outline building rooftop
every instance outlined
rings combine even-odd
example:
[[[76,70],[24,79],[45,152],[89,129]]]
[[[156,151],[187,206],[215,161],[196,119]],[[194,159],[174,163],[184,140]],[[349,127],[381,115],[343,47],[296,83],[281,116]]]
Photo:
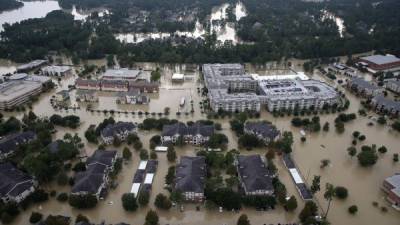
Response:
[[[237,156],[238,164],[238,173],[240,177],[246,188],[246,192],[253,192],[259,190],[264,190],[273,191],[272,178],[270,177],[270,173],[267,168],[260,155],[250,155],[246,156],[242,155]]]
[[[400,111],[400,102],[389,99],[384,97],[385,96],[379,95],[377,97],[376,95],[373,99],[374,102],[379,105],[382,106],[387,109],[392,109],[396,111]]]
[[[86,161],[86,163],[89,167],[92,164],[99,164],[103,165],[107,167],[111,167],[113,165],[113,161],[117,153],[116,151],[112,150],[96,150],[93,155],[89,157]]]
[[[41,84],[40,83],[25,81],[20,80],[16,81],[10,81],[0,84],[0,102],[7,102],[29,93],[33,92],[33,91],[41,88]]]
[[[176,181],[175,188],[182,192],[187,192],[204,193],[205,180],[207,174],[206,169],[205,157],[201,156],[194,157],[186,156],[182,156],[180,162],[176,167]]]
[[[364,89],[372,90],[376,90],[380,89],[380,88],[374,85],[360,77],[355,77],[351,79],[351,84],[354,85],[355,85]]]
[[[247,122],[245,125],[245,129],[257,133],[261,135],[265,138],[275,139],[280,133],[280,131],[276,129],[277,128],[270,123],[264,122]]]
[[[212,125],[204,125],[198,122],[190,126],[187,126],[183,123],[179,122],[174,124],[168,125],[164,125],[163,127],[162,136],[173,136],[178,134],[179,135],[200,135],[209,137],[209,136],[213,135],[214,131],[214,126]]]
[[[137,127],[131,122],[121,122],[121,121],[114,124],[110,124],[105,127],[101,132],[101,135],[104,137],[112,137],[120,133],[126,132],[127,131],[131,131],[135,129]]]
[[[396,174],[392,176],[386,178],[385,181],[389,183],[396,188],[400,188],[400,174]]]
[[[106,166],[98,164],[94,165],[90,165],[86,171],[80,172],[77,173],[74,179],[75,183],[71,190],[72,193],[86,192],[91,193],[97,193],[99,189],[102,185],[104,181],[104,177],[106,172]]]
[[[392,63],[396,63],[400,62],[400,58],[395,57],[397,56],[391,55],[371,55],[373,56],[369,56],[360,58],[361,59],[378,65],[382,65]]]
[[[20,71],[32,69],[40,66],[48,62],[47,60],[35,60],[28,63],[24,64],[23,64],[17,67],[17,71]]]
[[[30,131],[25,131],[27,132],[18,133],[10,135],[7,136],[0,140],[0,153],[3,154],[7,154],[16,150],[17,150],[18,146],[22,144],[27,143],[35,139],[36,139],[36,135],[34,132]]]
[[[34,185],[34,181],[32,177],[26,174],[10,163],[4,163],[0,164],[0,197],[3,197],[7,195],[15,197],[19,195],[25,191],[29,189]]]
[[[49,65],[51,66],[46,66],[40,69],[44,72],[47,73],[63,73],[67,72],[72,69],[71,68],[70,66],[63,66],[53,65]]]
[[[126,68],[122,68],[120,69],[107,69],[104,74],[103,73],[102,79],[136,79],[139,75],[142,72],[139,70],[133,70]]]

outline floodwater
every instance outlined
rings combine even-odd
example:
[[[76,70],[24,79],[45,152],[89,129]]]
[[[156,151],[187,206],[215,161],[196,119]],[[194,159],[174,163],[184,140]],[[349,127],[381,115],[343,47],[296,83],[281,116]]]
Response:
[[[23,1],[24,5],[20,8],[0,13],[0,31],[3,30],[3,24],[6,23],[12,24],[24,20],[34,18],[41,18],[46,16],[50,12],[56,10],[60,10],[61,8],[59,5],[58,1],[50,0],[45,0],[41,1],[37,0],[35,1]],[[71,10],[67,11],[73,15],[75,20],[85,20],[89,16],[91,12],[97,11],[100,17],[104,16],[104,15],[109,13],[109,11],[105,9],[94,9],[89,11],[76,9],[74,5]]]
[[[152,39],[161,39],[168,38],[172,36],[177,36],[195,38],[204,38],[203,35],[205,35],[207,31],[210,32],[216,32],[217,40],[223,43],[226,41],[232,41],[233,44],[237,44],[239,41],[236,32],[235,24],[230,22],[224,22],[227,18],[226,11],[230,4],[223,4],[223,5],[215,7],[212,9],[208,23],[209,23],[210,27],[208,31],[199,21],[196,21],[195,27],[194,31],[187,32],[178,31],[172,34],[170,33],[126,33],[116,34],[116,38],[122,42],[129,43],[139,43],[145,40]],[[237,2],[235,6],[234,11],[237,21],[246,16],[247,16],[247,12],[242,2]]]
[[[24,5],[18,9],[7,11],[0,13],[0,32],[3,28],[3,24],[6,23],[12,24],[24,20],[32,18],[40,18],[44,17],[50,12],[54,10],[59,10],[60,8],[58,1],[46,0],[44,1],[23,1]]]
[[[299,129],[290,125],[290,117],[273,118],[270,113],[263,111],[260,119],[269,120],[281,130],[289,130],[293,132],[295,141],[293,156],[308,184],[314,175],[321,175],[321,187],[322,191],[327,182],[349,188],[349,197],[345,200],[334,200],[328,217],[332,224],[345,225],[375,224],[398,225],[400,220],[400,213],[392,209],[384,199],[380,186],[385,177],[392,175],[400,170],[400,165],[392,163],[391,157],[394,152],[399,152],[398,146],[400,134],[385,126],[377,125],[370,127],[366,124],[371,121],[368,117],[361,117],[354,121],[346,124],[346,131],[342,134],[336,134],[333,123],[336,114],[321,115],[321,125],[327,120],[330,124],[330,131],[311,134],[307,134],[307,143],[301,143]],[[145,215],[149,207],[155,208],[153,204],[155,196],[159,193],[168,193],[163,188],[167,169],[171,164],[167,162],[165,153],[158,153],[159,167],[155,177],[149,206],[132,213],[125,212],[122,207],[120,199],[123,193],[130,191],[132,178],[138,166],[140,155],[131,148],[134,154],[132,161],[126,164],[118,177],[118,187],[110,192],[104,201],[100,201],[96,209],[84,210],[74,210],[66,203],[60,203],[53,199],[40,205],[34,205],[18,216],[14,224],[27,224],[31,211],[38,211],[45,214],[60,214],[74,217],[79,214],[85,214],[91,221],[99,223],[104,220],[108,223],[126,222],[132,224],[143,224]],[[174,84],[169,80],[173,73],[186,73],[194,65],[167,65],[147,63],[138,63],[138,67],[146,69],[162,68],[162,75],[160,93],[156,94],[150,94],[151,100],[150,105],[117,105],[112,93],[102,93],[98,104],[93,104],[93,109],[111,109],[123,111],[139,110],[153,112],[163,112],[164,107],[171,107],[171,112],[168,118],[184,121],[206,119],[206,115],[200,112],[199,102],[202,98],[198,95],[197,90],[199,83],[197,79],[198,72],[191,72],[197,78],[180,84]],[[60,138],[67,132],[78,133],[85,143],[85,155],[91,155],[97,146],[86,143],[83,133],[92,124],[96,124],[111,115],[97,112],[92,113],[85,110],[87,103],[80,103],[81,110],[54,110],[49,103],[51,97],[57,91],[64,89],[74,82],[75,76],[63,78],[56,90],[41,96],[39,101],[33,104],[33,111],[39,116],[50,116],[55,113],[66,115],[74,114],[81,117],[82,124],[77,130],[58,128],[54,138]],[[176,207],[168,211],[157,210],[162,224],[236,224],[239,213],[227,212],[220,213],[215,210],[206,210],[201,204],[200,211],[196,211],[196,204],[184,204],[184,212],[180,212]],[[264,212],[257,211],[253,209],[242,209],[240,213],[246,213],[249,217],[252,224],[263,224],[297,222],[297,216],[304,204],[297,192],[290,176],[279,158],[275,159],[280,179],[287,187],[289,195],[295,195],[299,203],[298,209],[292,213],[287,213],[280,206],[275,210]],[[346,150],[351,144],[351,135],[356,129],[367,137],[363,144],[385,145],[389,150],[385,155],[381,155],[377,164],[371,168],[361,168],[355,158],[351,159],[347,154]],[[229,128],[229,118],[216,120],[222,124],[222,132],[227,135],[229,142],[228,149],[237,148],[237,139]],[[194,101],[195,114],[176,116],[177,111],[186,111],[178,106],[181,96]],[[130,121],[140,123],[146,116],[141,116],[116,112],[113,116],[117,121]],[[140,131],[139,135],[146,149],[149,149],[149,139],[160,132],[155,131]],[[352,104],[347,112],[357,112],[360,107],[359,99],[344,90]],[[192,146],[186,146],[181,148],[176,148],[178,156],[187,155],[195,155],[196,148]],[[255,71],[262,73],[263,68],[271,68],[271,65],[254,66],[246,64],[246,70],[250,72]],[[69,192],[70,187],[60,187],[55,184],[50,184],[45,189]],[[354,217],[347,213],[347,208],[354,204],[358,205],[359,211]],[[320,192],[316,197],[321,209],[326,209],[327,203]],[[267,149],[258,149],[251,151],[241,150],[241,154],[264,154]],[[321,159],[328,159],[332,162],[329,167],[320,170],[320,163]],[[388,212],[384,213],[378,208],[372,207],[372,201],[377,201],[379,205],[389,208]],[[325,80],[321,75],[314,74],[311,78]],[[5,116],[14,115],[21,117],[21,113],[4,113]],[[10,67],[6,63],[4,67],[0,67],[0,71],[6,70]],[[118,149],[121,154],[123,146]],[[106,62],[96,61],[100,64]],[[72,91],[71,97],[75,96]]]

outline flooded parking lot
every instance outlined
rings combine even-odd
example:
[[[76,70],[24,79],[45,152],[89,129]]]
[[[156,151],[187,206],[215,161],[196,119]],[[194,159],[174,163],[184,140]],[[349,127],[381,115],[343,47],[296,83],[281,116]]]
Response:
[[[269,120],[281,130],[289,130],[293,132],[295,141],[294,146],[293,157],[309,185],[314,175],[321,175],[321,187],[322,191],[326,182],[345,187],[349,190],[349,197],[345,200],[333,200],[328,219],[333,224],[357,225],[362,224],[399,224],[400,218],[400,213],[392,209],[386,201],[380,187],[384,178],[400,171],[400,164],[392,164],[392,154],[399,151],[398,145],[400,134],[383,125],[368,126],[367,123],[373,121],[367,117],[359,117],[355,120],[346,124],[344,133],[338,135],[334,129],[334,120],[337,114],[326,114],[320,115],[322,125],[327,121],[331,124],[330,131],[308,134],[305,144],[300,141],[300,129],[291,126],[291,117],[280,117],[276,118],[266,111],[262,111],[260,119]],[[139,64],[141,68],[152,70],[159,66],[163,74],[159,93],[149,94],[151,99],[150,105],[117,105],[112,93],[101,93],[99,103],[93,103],[93,109],[123,111],[134,111],[163,112],[165,107],[170,107],[171,112],[168,118],[184,121],[192,121],[200,119],[206,119],[206,115],[200,112],[199,103],[202,99],[197,92],[199,71],[193,72],[196,78],[180,84],[172,83],[170,79],[173,73],[185,73],[188,66],[184,65],[171,65]],[[69,215],[74,217],[79,214],[85,214],[92,222],[100,222],[104,220],[109,223],[126,222],[132,224],[143,224],[145,215],[149,208],[141,208],[133,213],[123,211],[121,203],[121,197],[123,193],[130,191],[132,178],[138,166],[139,160],[139,154],[134,152],[132,160],[124,166],[117,180],[119,184],[116,189],[110,191],[105,200],[100,202],[96,208],[88,210],[79,210],[73,209],[66,203],[60,203],[53,198],[45,203],[31,207],[17,218],[14,224],[28,224],[30,211],[38,211],[47,214],[56,214]],[[50,116],[55,113],[62,115],[68,115],[72,114],[80,116],[82,123],[77,130],[58,128],[54,138],[60,138],[67,132],[78,133],[83,139],[85,143],[85,153],[90,156],[97,147],[92,144],[88,144],[84,138],[84,131],[92,124],[97,124],[112,114],[86,111],[87,103],[70,102],[81,106],[78,110],[54,110],[50,105],[50,99],[56,92],[67,88],[68,84],[74,84],[75,76],[64,77],[61,82],[55,81],[58,85],[57,89],[41,96],[39,101],[33,104],[33,111],[39,116]],[[203,205],[198,212],[195,204],[184,204],[184,213],[173,207],[170,211],[158,211],[161,224],[235,224],[240,214],[232,212],[222,212],[206,210]],[[240,211],[247,214],[252,224],[263,224],[296,222],[303,203],[295,188],[292,179],[278,156],[275,160],[278,169],[279,177],[288,189],[288,195],[295,195],[299,203],[298,209],[292,213],[287,213],[280,207],[274,210],[265,212],[245,208]],[[346,150],[351,144],[352,138],[351,133],[357,129],[368,138],[361,144],[385,145],[389,151],[384,155],[380,155],[377,164],[371,168],[363,168],[359,166],[356,158],[351,159]],[[158,153],[159,166],[155,178],[149,206],[154,208],[153,202],[156,195],[161,192],[168,193],[164,188],[164,178],[170,164],[166,159],[165,153]],[[228,149],[237,148],[237,137],[230,131],[229,118],[215,120],[222,124],[222,132],[227,135],[229,142]],[[181,96],[193,100],[195,112],[191,114],[177,116],[175,112],[184,110],[179,107],[179,103]],[[118,121],[130,121],[140,123],[146,116],[133,115],[129,113],[114,113],[112,116]],[[351,103],[348,113],[357,112],[360,107],[360,99],[341,88],[346,94]],[[140,131],[139,135],[146,149],[149,149],[149,139],[160,132],[154,131]],[[176,149],[178,156],[187,155],[195,155],[195,147],[187,146]],[[55,184],[49,184],[45,189],[69,192],[70,187],[60,187]],[[359,209],[358,215],[352,216],[347,212],[347,208],[355,203]],[[325,209],[327,205],[322,193],[318,193],[316,197],[320,207]],[[241,150],[241,154],[265,154],[266,149],[257,149],[252,151]],[[246,70],[260,72],[268,66],[256,66],[246,65]],[[1,72],[12,70],[15,65],[5,62],[0,69]],[[320,169],[321,159],[328,159],[332,162],[328,167]],[[386,206],[389,210],[385,213],[371,204],[375,201],[381,206]],[[13,112],[3,114],[21,117],[22,113]],[[325,78],[315,74],[312,78],[325,80]],[[124,146],[120,146],[119,153],[121,153]]]

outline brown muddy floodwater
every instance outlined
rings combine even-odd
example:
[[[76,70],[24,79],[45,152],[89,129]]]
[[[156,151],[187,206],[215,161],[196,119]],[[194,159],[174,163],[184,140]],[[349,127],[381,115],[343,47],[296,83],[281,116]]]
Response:
[[[293,156],[308,184],[314,175],[321,175],[321,190],[327,182],[349,188],[349,197],[345,200],[333,200],[328,219],[333,225],[360,225],[375,224],[396,225],[400,224],[400,212],[394,211],[385,200],[380,187],[384,178],[400,171],[400,164],[392,164],[392,154],[399,151],[399,134],[386,126],[377,125],[370,127],[366,124],[372,120],[367,117],[359,117],[354,121],[346,124],[346,131],[342,134],[337,134],[334,129],[335,114],[321,115],[321,125],[328,121],[330,125],[330,131],[311,134],[307,134],[307,143],[301,143],[299,129],[292,127],[290,123],[292,117],[284,117],[274,118],[270,113],[263,111],[260,119],[270,120],[281,130],[289,130],[293,132],[295,139]],[[199,71],[194,72],[196,79],[180,84],[172,84],[170,78],[173,73],[186,71],[186,65],[162,65],[145,63],[138,66],[145,69],[161,68],[163,72],[161,83],[160,93],[150,95],[151,101],[149,105],[142,106],[130,105],[117,105],[112,93],[101,93],[100,102],[92,105],[94,109],[112,109],[122,111],[134,111],[163,112],[165,107],[171,107],[170,119],[174,118],[184,121],[205,119],[207,115],[200,112],[199,102],[202,98],[197,93]],[[119,186],[110,192],[104,201],[100,201],[96,208],[89,210],[74,210],[66,203],[59,203],[54,198],[40,205],[34,205],[19,215],[13,224],[28,224],[29,218],[32,211],[38,211],[44,214],[60,214],[74,217],[79,214],[84,214],[92,221],[98,223],[102,221],[109,223],[125,222],[132,224],[143,224],[148,207],[140,209],[132,214],[124,211],[121,204],[121,198],[122,194],[130,191],[132,178],[138,166],[139,160],[138,152],[134,152],[132,160],[124,166],[118,177]],[[280,178],[287,188],[289,195],[295,195],[299,203],[298,209],[292,213],[287,213],[280,207],[274,210],[266,212],[260,212],[253,209],[242,209],[240,213],[209,211],[202,206],[200,211],[196,211],[196,204],[184,204],[184,212],[180,212],[176,207],[168,211],[157,210],[160,217],[160,224],[205,224],[209,225],[236,224],[237,219],[241,213],[247,213],[252,224],[271,224],[297,222],[297,216],[304,204],[297,192],[290,176],[279,158],[275,159]],[[77,130],[58,128],[54,138],[60,138],[67,132],[78,133],[85,142],[85,153],[90,156],[97,146],[86,143],[83,133],[91,124],[96,124],[111,115],[100,112],[87,112],[85,103],[80,103],[81,110],[54,110],[50,105],[50,98],[55,92],[66,88],[69,84],[73,84],[75,76],[65,77],[61,82],[55,81],[58,85],[57,90],[41,96],[39,101],[33,104],[33,111],[39,116],[50,116],[55,113],[62,115],[68,115],[72,114],[80,116],[82,124]],[[373,168],[361,168],[355,158],[351,159],[348,155],[346,150],[351,144],[351,135],[356,129],[367,137],[363,144],[385,145],[389,151],[384,155],[380,155],[379,160]],[[159,165],[154,181],[150,204],[152,209],[155,196],[160,192],[167,193],[164,189],[164,178],[170,165],[166,159],[165,153],[158,153]],[[185,112],[191,110],[178,108],[181,96],[194,101],[195,114],[176,116],[177,111]],[[229,119],[218,119],[223,128],[222,132],[229,136],[229,149],[237,147],[237,139],[229,128]],[[146,116],[141,116],[121,113],[112,115],[116,120],[136,122],[140,123]],[[348,113],[357,112],[360,107],[359,99],[345,91],[351,103]],[[140,131],[139,135],[146,149],[149,149],[149,139],[154,135],[159,133],[154,131],[148,132]],[[195,155],[195,148],[191,146],[176,148],[178,156],[187,155]],[[0,74],[11,72],[15,65],[1,61]],[[256,66],[246,65],[246,70],[261,72],[268,69],[270,65]],[[70,187],[60,187],[55,184],[49,184],[45,189],[69,192]],[[358,215],[352,216],[347,212],[347,208],[355,203],[359,209]],[[327,203],[320,192],[316,197],[321,208],[326,209]],[[264,154],[267,149],[258,149],[251,151],[241,150],[242,154]],[[332,162],[329,167],[320,170],[320,163],[321,159],[328,159]],[[389,210],[385,214],[371,204],[374,200],[381,206],[386,206]],[[74,91],[71,91],[71,105],[79,104],[74,101]],[[23,113],[5,113],[6,116],[13,115],[21,117]],[[325,80],[320,75],[316,74],[312,78]],[[295,62],[294,67],[299,63]]]

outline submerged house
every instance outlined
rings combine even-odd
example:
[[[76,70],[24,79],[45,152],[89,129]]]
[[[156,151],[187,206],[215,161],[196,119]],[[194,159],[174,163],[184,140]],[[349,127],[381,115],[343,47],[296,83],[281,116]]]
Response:
[[[124,141],[130,133],[131,134],[136,133],[137,129],[136,125],[130,122],[118,122],[116,123],[107,125],[101,132],[101,136],[103,143],[108,144],[112,144],[114,140],[116,136],[119,140]]]
[[[15,153],[18,149],[18,147],[24,144],[29,143],[34,140],[36,139],[36,134],[32,131],[25,131],[27,132],[23,132],[9,135],[0,140],[0,160],[7,158]]]
[[[187,144],[200,145],[206,143],[214,133],[214,125],[205,125],[198,122],[190,126],[187,126],[183,123],[177,123],[169,125],[164,125],[163,130],[161,135],[161,139],[163,143],[177,143],[178,141],[182,141]]]
[[[175,190],[181,192],[183,196],[185,201],[201,202],[204,200],[204,196],[205,180],[207,175],[205,157],[201,156],[192,157],[188,156],[182,156],[180,162],[176,167],[175,184]]]
[[[258,139],[263,140],[265,144],[275,141],[280,137],[280,131],[276,129],[276,127],[269,123],[265,122],[247,122],[244,127],[244,131],[245,133],[254,135],[258,137]]]
[[[74,195],[94,195],[98,199],[102,198],[108,187],[109,179],[109,173],[114,170],[114,166],[117,160],[117,151],[101,150],[97,150],[92,156],[87,159],[86,164],[87,168],[86,171],[78,172],[74,178],[74,186],[72,187],[71,194]]]
[[[26,199],[27,197],[35,191],[37,184],[36,180],[32,177],[26,174],[20,170],[10,163],[4,163],[0,165],[0,197],[2,201],[6,203],[11,202],[19,203]]]
[[[273,176],[266,166],[260,155],[250,155],[246,156],[242,155],[238,155],[236,159],[237,170],[241,187],[245,195],[262,195],[260,196],[267,195],[272,195],[274,190],[272,182],[272,178]]]

